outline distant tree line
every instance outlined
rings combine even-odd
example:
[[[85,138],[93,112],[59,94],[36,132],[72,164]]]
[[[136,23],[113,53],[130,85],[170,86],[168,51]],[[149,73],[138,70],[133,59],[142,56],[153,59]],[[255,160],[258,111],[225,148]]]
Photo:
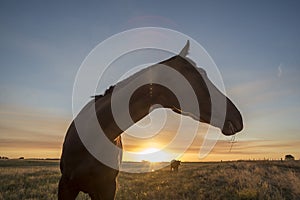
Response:
[[[61,160],[58,158],[27,158],[25,159],[38,160]],[[11,158],[5,156],[0,156],[0,160],[7,160]],[[22,160],[26,158],[22,156],[18,158],[12,158],[13,159],[17,159]]]
[[[286,154],[283,160],[283,158],[277,159],[268,159],[270,158],[257,159],[253,158],[255,159],[250,159],[246,160],[242,159],[236,160],[237,162],[248,161],[278,161],[276,160],[284,161],[282,160],[289,161],[296,160],[294,156],[289,154],[287,156]],[[222,163],[222,160],[221,161]]]
[[[0,159],[8,160],[9,158],[4,156],[0,156]],[[24,159],[24,157],[20,157],[17,159]]]

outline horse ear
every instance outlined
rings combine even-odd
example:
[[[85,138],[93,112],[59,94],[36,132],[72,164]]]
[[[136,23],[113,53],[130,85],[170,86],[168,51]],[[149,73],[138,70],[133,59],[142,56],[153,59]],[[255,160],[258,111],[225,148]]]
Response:
[[[196,63],[190,59],[191,58],[186,57],[189,52],[189,50],[190,44],[188,39],[186,44],[179,54],[179,56],[180,56],[186,60],[195,67],[196,67]]]
[[[186,57],[188,53],[190,44],[189,41],[188,39],[186,44],[179,54],[179,56],[184,57]]]

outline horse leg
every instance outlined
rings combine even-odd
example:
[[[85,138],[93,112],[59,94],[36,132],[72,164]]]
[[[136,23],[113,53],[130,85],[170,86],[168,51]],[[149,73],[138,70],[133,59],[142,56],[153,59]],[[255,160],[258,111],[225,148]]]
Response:
[[[114,180],[112,181],[106,182],[105,184],[101,183],[97,184],[98,188],[97,186],[92,193],[89,193],[89,197],[90,196],[92,200],[113,200],[115,199],[116,185],[116,181]]]
[[[103,198],[109,200],[113,200],[115,199],[116,187],[116,181],[115,179],[111,181],[110,180],[110,184],[109,182],[104,189],[103,191],[102,189],[102,194]]]
[[[99,193],[89,193],[89,195],[91,199],[92,200],[102,200],[103,198],[102,199]]]
[[[59,182],[58,196],[58,200],[75,200],[79,192],[79,190],[75,189],[70,183],[64,176],[62,176]]]

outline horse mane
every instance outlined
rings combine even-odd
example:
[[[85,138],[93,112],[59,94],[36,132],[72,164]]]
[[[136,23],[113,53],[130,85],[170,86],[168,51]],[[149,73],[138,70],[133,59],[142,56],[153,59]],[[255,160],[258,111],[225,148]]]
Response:
[[[107,88],[103,94],[102,94],[91,96],[91,98],[93,98],[97,101],[99,99],[100,99],[105,96],[112,93],[113,89],[114,89],[115,85],[111,85],[108,89]]]
[[[139,75],[139,74],[144,72],[144,71],[148,69],[147,68],[143,69],[134,74],[119,82],[114,85],[112,85],[108,88],[107,88],[103,94],[99,94],[91,96],[90,97],[95,99],[95,101],[96,101],[106,96],[107,95],[111,94],[116,85],[120,85],[125,84],[129,81],[135,76]],[[157,63],[159,64],[169,61],[176,58],[176,56],[172,57],[164,61]]]
[[[108,89],[107,88],[103,94],[101,94],[92,96],[90,97],[95,99],[95,101],[96,101],[107,95],[112,93],[113,90],[117,84],[126,84],[132,77],[137,75],[141,73],[145,70],[148,68],[144,69],[143,69],[136,73],[123,80],[122,81],[115,84],[116,85],[111,85]],[[166,60],[159,62],[158,64],[166,63],[167,62],[174,59],[179,56],[183,58],[189,62],[194,66],[196,66],[196,63],[190,59],[186,57],[189,52],[190,44],[188,39],[187,42],[183,49],[181,51],[177,56],[174,56]]]

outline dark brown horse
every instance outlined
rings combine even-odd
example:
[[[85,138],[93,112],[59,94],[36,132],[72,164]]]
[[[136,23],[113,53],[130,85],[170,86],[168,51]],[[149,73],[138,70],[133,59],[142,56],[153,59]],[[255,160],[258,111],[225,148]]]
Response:
[[[92,199],[97,200],[103,199],[105,200],[114,199],[116,188],[116,178],[119,172],[118,167],[121,161],[122,153],[121,135],[124,131],[135,123],[143,118],[153,110],[153,106],[158,104],[177,113],[190,116],[194,119],[198,121],[210,124],[221,129],[222,133],[226,135],[232,135],[242,130],[243,126],[242,118],[240,113],[231,100],[219,91],[208,78],[204,70],[196,66],[193,61],[186,57],[188,50],[189,42],[180,54],[142,70],[124,80],[107,90],[104,95],[97,96],[84,107],[72,122],[67,131],[63,147],[60,166],[62,175],[59,183],[58,200],[74,200],[80,191],[88,193]],[[198,113],[192,108],[182,108],[174,93],[167,88],[159,84],[154,84],[163,80],[176,85],[176,80],[168,73],[166,69],[175,71],[183,76],[191,86],[197,99],[197,103],[200,113]],[[93,144],[93,136],[88,141],[94,145],[95,150],[100,149],[99,152],[107,156],[114,165],[108,166],[99,161],[82,140],[83,137],[98,133],[98,129],[94,129],[90,119],[96,113],[97,120],[104,134],[110,142],[121,149],[113,151],[108,149],[102,144]],[[121,118],[128,108],[131,119],[124,118],[121,128],[114,119],[112,104],[112,97],[115,96],[116,105],[121,105],[124,97],[137,81],[148,79],[153,77],[153,83],[146,84],[140,87],[133,92],[127,108],[121,107],[116,108],[118,113]],[[225,105],[220,103],[216,108],[215,112],[212,112],[212,95],[218,100],[224,99]],[[217,118],[224,115],[224,119],[212,121],[211,118]],[[76,122],[80,122],[80,127],[77,126]]]
[[[170,168],[171,172],[178,172],[179,164],[180,166],[181,162],[180,160],[172,160],[170,164]]]

